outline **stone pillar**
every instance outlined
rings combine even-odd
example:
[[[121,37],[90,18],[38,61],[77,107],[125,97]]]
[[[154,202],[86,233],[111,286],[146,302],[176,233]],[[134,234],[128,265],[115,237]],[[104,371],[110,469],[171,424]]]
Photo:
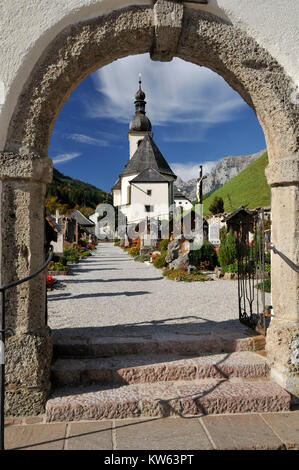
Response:
[[[272,254],[271,280],[272,302],[274,315],[267,333],[266,349],[271,365],[271,377],[295,397],[299,398],[299,274],[293,270],[276,254]],[[272,198],[272,244],[296,264],[299,265],[299,159],[297,154],[283,160],[270,163],[266,171],[268,181],[271,186]]]
[[[1,285],[23,278],[33,273],[41,267],[45,260],[44,245],[45,241],[44,216],[44,203],[46,184],[52,180],[52,160],[32,154],[23,155],[11,153],[0,153],[0,193],[1,197],[0,210],[1,231],[0,238],[0,281]],[[52,353],[52,336],[45,319],[46,293],[45,273],[41,273],[36,278],[17,287],[6,291],[6,327],[11,329],[14,334],[6,339],[6,402],[5,406],[6,414],[12,416],[37,414],[42,412],[50,387],[49,376]]]

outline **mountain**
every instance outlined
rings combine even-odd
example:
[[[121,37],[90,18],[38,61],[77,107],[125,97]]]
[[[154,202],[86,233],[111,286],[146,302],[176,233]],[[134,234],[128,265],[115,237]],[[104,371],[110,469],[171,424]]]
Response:
[[[90,215],[100,202],[105,202],[112,203],[112,196],[104,191],[92,185],[64,175],[54,168],[53,171],[53,179],[51,183],[47,185],[46,200],[46,206],[51,214],[55,213],[55,209],[59,209],[61,213],[66,214],[70,213],[75,209],[80,209],[86,215]]]
[[[203,194],[206,195],[210,194],[222,186],[249,166],[253,162],[264,154],[265,150],[251,155],[243,156],[229,156],[222,159],[215,165],[207,175],[207,177],[203,182]],[[186,182],[178,177],[174,185],[192,201],[196,200],[196,179],[192,179]]]
[[[243,205],[249,209],[253,209],[257,207],[263,207],[270,206],[270,188],[267,182],[265,174],[265,169],[268,164],[268,156],[266,151],[264,154],[253,162],[244,170],[210,195],[203,201],[204,214],[209,214],[209,208],[215,196],[222,197],[224,201],[224,208],[225,212],[231,212]]]

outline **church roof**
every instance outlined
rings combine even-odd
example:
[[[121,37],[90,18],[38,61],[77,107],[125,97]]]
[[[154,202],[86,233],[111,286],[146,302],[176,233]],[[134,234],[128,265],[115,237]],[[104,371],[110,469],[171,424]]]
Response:
[[[152,168],[148,168],[140,173],[140,174],[130,181],[130,183],[149,183],[153,182],[153,183],[157,182],[161,183],[159,182],[167,183],[171,181],[170,178],[168,178],[164,176],[156,170]]]
[[[132,157],[128,162],[121,176],[130,175],[136,173],[140,173],[147,169],[153,169],[163,174],[172,176],[176,178],[176,176],[171,169],[158,148],[149,134],[146,134],[136,151]]]
[[[136,115],[135,115],[130,122],[130,131],[138,131],[149,132],[152,130],[152,126],[150,121],[146,115],[141,113]]]
[[[119,177],[116,182],[112,188],[112,190],[119,190],[121,189],[121,185]]]

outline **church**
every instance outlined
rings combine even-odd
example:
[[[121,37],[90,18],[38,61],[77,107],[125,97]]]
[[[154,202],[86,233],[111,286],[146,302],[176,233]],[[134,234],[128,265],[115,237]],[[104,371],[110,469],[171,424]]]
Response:
[[[145,106],[146,108],[145,94],[141,88],[141,79],[139,75],[139,89],[135,96],[135,115],[130,123],[128,138],[129,140],[129,159],[118,179],[112,189],[113,201],[113,205],[119,208],[126,218],[128,224],[137,224],[142,221],[151,219],[162,220],[169,220],[169,208],[174,202],[174,182],[177,178],[158,148],[153,139],[152,126],[150,120],[146,115]]]

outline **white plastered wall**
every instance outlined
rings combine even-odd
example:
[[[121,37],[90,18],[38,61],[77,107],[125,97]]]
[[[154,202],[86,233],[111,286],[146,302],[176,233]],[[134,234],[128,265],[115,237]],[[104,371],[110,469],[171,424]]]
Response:
[[[143,220],[147,217],[153,218],[162,217],[167,220],[168,216],[169,202],[168,182],[163,183],[141,183],[131,184],[131,203],[129,206],[122,208],[123,213],[127,216],[128,222]],[[145,205],[153,206],[154,210],[149,213],[145,212]],[[151,196],[147,195],[147,190],[151,190]]]
[[[70,24],[108,13],[114,9],[118,9],[130,5],[151,4],[150,0],[52,0],[0,0],[0,41],[1,45],[0,66],[0,151],[4,149],[7,130],[12,114],[20,93],[36,62],[45,49],[58,33]],[[210,0],[208,5],[195,5],[197,0],[193,0],[192,8],[197,8],[214,13],[227,19],[255,38],[257,42],[272,54],[294,80],[294,85],[299,82],[299,57],[298,53],[299,33],[298,23],[299,11],[299,0]]]
[[[177,207],[181,207],[186,210],[187,209],[189,209],[193,207],[191,202],[183,198],[179,199],[177,198],[176,197],[174,201],[176,206]]]

